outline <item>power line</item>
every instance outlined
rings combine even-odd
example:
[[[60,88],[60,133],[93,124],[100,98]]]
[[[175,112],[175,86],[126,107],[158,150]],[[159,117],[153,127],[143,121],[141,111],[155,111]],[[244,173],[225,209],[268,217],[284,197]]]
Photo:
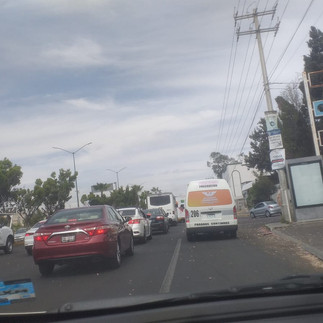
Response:
[[[274,67],[272,72],[270,73],[269,78],[270,79],[273,75],[277,69],[282,60],[282,59],[286,53],[286,52],[295,36],[300,27],[304,20],[308,12],[314,1],[315,0],[311,0],[311,1],[306,10],[302,18],[293,34],[283,52],[276,63]]]

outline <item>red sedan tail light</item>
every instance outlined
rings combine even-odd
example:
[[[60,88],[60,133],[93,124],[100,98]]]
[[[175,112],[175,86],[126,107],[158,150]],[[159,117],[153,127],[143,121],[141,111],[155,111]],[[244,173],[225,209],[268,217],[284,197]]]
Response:
[[[51,234],[52,233],[35,233],[34,236],[34,241],[47,241],[49,238]]]
[[[87,228],[84,228],[85,231],[91,236],[99,235],[108,233],[109,227],[110,226],[104,225],[103,226]]]

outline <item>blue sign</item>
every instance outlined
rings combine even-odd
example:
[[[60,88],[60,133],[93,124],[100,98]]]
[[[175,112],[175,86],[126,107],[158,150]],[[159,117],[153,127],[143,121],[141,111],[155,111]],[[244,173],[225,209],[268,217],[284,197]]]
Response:
[[[17,302],[21,301],[25,299],[35,298],[35,294],[33,285],[30,279],[19,279],[21,280],[9,281],[0,281],[0,306],[3,305],[9,305],[13,302]]]
[[[281,130],[279,129],[274,129],[276,130],[267,131],[268,136],[273,136],[281,134]]]
[[[315,117],[322,117],[323,115],[323,100],[318,100],[320,101],[313,101],[313,105],[314,113]]]

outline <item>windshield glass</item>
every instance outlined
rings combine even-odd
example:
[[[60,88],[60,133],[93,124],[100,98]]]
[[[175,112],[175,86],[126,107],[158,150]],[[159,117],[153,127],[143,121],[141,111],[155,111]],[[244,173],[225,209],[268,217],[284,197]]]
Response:
[[[150,204],[154,206],[161,206],[169,204],[171,200],[169,195],[164,195],[166,196],[160,196],[150,197]]]
[[[136,214],[136,210],[134,209],[130,209],[122,210],[123,209],[119,210],[119,213],[123,216],[135,216]]]
[[[101,307],[105,299],[123,305],[119,298],[130,298],[134,303],[155,298],[219,290],[236,290],[237,286],[256,285],[294,275],[323,274],[323,1],[301,0],[12,0],[2,0],[0,7],[0,313],[22,313],[54,310],[65,304],[92,301]],[[27,234],[18,236],[19,228],[27,228]]]
[[[92,210],[86,209],[65,210],[57,213],[50,217],[46,224],[58,224],[71,222],[94,221],[99,219],[102,218],[102,209],[100,208],[98,209],[90,209]]]

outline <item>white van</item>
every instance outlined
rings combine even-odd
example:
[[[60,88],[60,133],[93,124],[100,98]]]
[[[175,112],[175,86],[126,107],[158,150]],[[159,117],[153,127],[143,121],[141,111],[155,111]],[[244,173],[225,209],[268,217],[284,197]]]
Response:
[[[229,233],[232,237],[236,237],[238,226],[236,208],[229,185],[224,179],[208,179],[204,180],[191,181],[187,187],[186,202],[186,209],[187,209],[185,221],[186,225],[186,232],[187,238],[190,242],[196,234],[203,233],[211,233],[220,232]]]

